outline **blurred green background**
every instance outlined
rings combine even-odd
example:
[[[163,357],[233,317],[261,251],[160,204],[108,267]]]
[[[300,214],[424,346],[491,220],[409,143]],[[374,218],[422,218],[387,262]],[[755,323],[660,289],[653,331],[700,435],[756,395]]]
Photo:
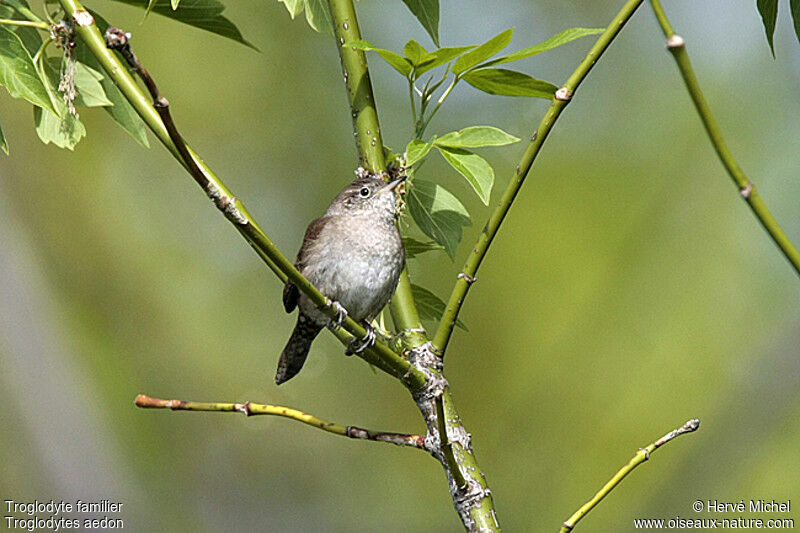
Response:
[[[643,6],[592,72],[556,126],[481,270],[462,314],[471,332],[456,331],[448,356],[448,378],[507,531],[554,531],[638,449],[692,417],[702,418],[701,431],[667,446],[632,475],[578,527],[583,531],[628,531],[634,518],[710,517],[691,510],[693,500],[797,499],[800,476],[800,335],[799,280],[738,196],[705,137],[649,6]],[[408,449],[335,437],[284,419],[138,410],[132,403],[138,392],[168,398],[285,404],[334,421],[378,430],[422,432],[425,426],[405,389],[356,358],[345,358],[333,336],[321,335],[301,376],[278,389],[272,381],[277,358],[295,322],[280,306],[281,286],[160,144],[144,150],[97,109],[81,111],[90,135],[71,153],[38,142],[28,105],[0,96],[0,115],[12,152],[0,160],[0,496],[18,501],[107,499],[124,502],[125,527],[135,531],[460,531],[441,467],[427,455]],[[142,12],[113,2],[86,2],[114,24],[134,33],[133,46],[168,97],[181,132],[240,198],[283,251],[293,258],[307,224],[353,176],[355,151],[338,58],[332,38],[312,32],[302,20],[292,21],[278,2],[228,2],[226,14],[262,52],[154,15],[141,24]],[[789,235],[800,243],[800,49],[783,4],[772,59],[753,0],[680,1],[665,5],[689,52],[731,149]],[[572,26],[604,27],[623,2],[443,1],[442,45],[474,44],[514,25],[513,51]],[[463,84],[433,122],[429,134],[488,123],[527,139],[547,106],[545,100],[490,97]],[[412,279],[446,298],[467,251],[489,214],[462,179],[434,160],[420,174],[448,186],[474,215],[454,264],[438,251],[410,261]],[[409,37],[432,44],[401,2],[359,2],[362,34],[379,46],[398,50]],[[370,55],[385,141],[400,151],[411,135],[405,82]],[[591,45],[591,36],[513,67],[558,84],[564,81]],[[506,185],[524,146],[483,151],[498,171],[493,200]]]

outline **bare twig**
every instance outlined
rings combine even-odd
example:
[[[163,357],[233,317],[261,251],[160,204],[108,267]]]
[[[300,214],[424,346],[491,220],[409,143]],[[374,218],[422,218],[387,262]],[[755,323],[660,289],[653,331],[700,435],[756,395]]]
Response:
[[[281,406],[248,402],[240,403],[201,402],[179,400],[167,400],[154,398],[141,394],[134,400],[137,406],[143,408],[156,408],[176,410],[197,411],[240,412],[248,416],[255,415],[268,415],[289,418],[333,434],[358,439],[382,442],[425,450],[425,437],[420,435],[385,432],[377,432],[354,426],[345,426],[327,421],[292,408]]]
[[[700,423],[699,419],[693,419],[688,421],[682,426],[668,433],[645,448],[640,449],[628,463],[623,467],[596,493],[594,497],[585,504],[566,521],[563,524],[559,533],[567,533],[571,531],[578,522],[602,500],[606,496],[636,467],[643,462],[649,459],[651,453],[657,449],[680,435],[696,431],[699,427]]]

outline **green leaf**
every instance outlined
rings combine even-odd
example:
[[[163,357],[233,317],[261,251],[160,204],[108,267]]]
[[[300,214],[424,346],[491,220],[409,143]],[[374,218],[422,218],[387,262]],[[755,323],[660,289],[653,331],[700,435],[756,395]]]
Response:
[[[455,148],[471,148],[489,146],[501,146],[519,142],[520,139],[505,132],[499,128],[488,126],[472,126],[461,130],[457,132],[452,132],[436,139],[433,143],[438,146],[443,146]]]
[[[492,168],[485,159],[470,151],[459,148],[452,148],[436,145],[437,148],[448,163],[463,176],[464,176],[476,192],[484,204],[488,205],[495,176]]]
[[[403,52],[405,56],[416,68],[433,61],[436,58],[416,41],[413,39],[408,41],[404,47]]]
[[[77,95],[74,102],[75,106],[92,107],[113,106],[114,104],[107,98],[101,82],[103,78],[102,74],[96,70],[80,62],[76,62],[75,85]],[[51,89],[55,91],[55,88],[59,86],[63,57],[51,57],[47,59],[46,70],[49,80]],[[62,97],[63,93],[59,92],[55,93],[57,98]]]
[[[243,37],[237,27],[228,19],[221,15],[225,8],[218,0],[181,0],[181,7],[178,11],[172,9],[171,0],[156,0],[152,8],[153,12],[236,41],[256,50],[258,49]],[[148,9],[149,0],[115,0],[122,3]]]
[[[790,0],[790,7],[794,25],[794,30],[799,41],[800,39],[800,0]]]
[[[93,107],[112,106],[115,104],[107,98],[106,94],[101,82],[104,78],[102,74],[96,70],[80,62],[76,63],[76,75],[75,82],[77,93],[77,97],[74,104],[78,106]]]
[[[317,32],[332,35],[334,34],[333,27],[333,21],[328,0],[304,0],[306,19],[309,25]]]
[[[438,26],[439,24],[439,0],[403,0],[404,3],[419,21],[437,47],[439,46]]]
[[[502,57],[490,61],[482,66],[487,66],[511,62],[532,56],[549,50],[570,42],[576,39],[586,36],[604,32],[605,28],[582,28],[578,27],[565,30],[542,42]]]
[[[55,113],[55,109],[48,95],[42,79],[41,79],[30,54],[18,35],[0,25],[0,85],[4,86],[13,98],[22,98],[35,105],[49,110]]]
[[[489,94],[510,96],[535,97],[553,99],[555,93],[558,88],[551,83],[533,78],[523,73],[505,69],[483,68],[466,73],[463,78],[467,83],[480,90]]]
[[[471,224],[471,220],[467,211],[458,199],[443,187],[435,183],[423,180],[415,179],[412,183],[407,198],[407,203],[410,214],[422,231],[436,242],[443,246],[450,257],[454,258],[456,248],[462,237],[462,228]]]
[[[424,158],[429,152],[433,144],[416,139],[414,139],[406,146],[406,166],[410,167]]]
[[[513,33],[513,27],[499,34],[483,44],[459,57],[452,66],[452,72],[458,74],[488,59],[500,51],[507,47],[511,40]]]
[[[412,294],[416,304],[421,319],[426,320],[432,320],[439,322],[443,315],[447,305],[441,299],[431,292],[424,288],[415,284],[411,284]],[[460,319],[456,319],[456,326],[468,332],[468,329]]]
[[[773,56],[775,58],[773,39],[776,25],[778,9],[778,0],[757,0],[757,8],[760,14],[769,46]]]
[[[108,113],[114,121],[135,139],[141,145],[145,148],[149,147],[145,123],[113,82],[106,75],[100,81],[108,100],[114,105],[103,107],[104,111]],[[78,61],[99,72],[105,72],[99,62],[87,47],[79,44],[75,49],[75,56]],[[107,22],[101,15],[94,11],[90,11],[95,19],[96,24],[101,33],[104,33],[108,26]]]
[[[39,107],[34,107],[34,114],[35,128],[38,135],[44,144],[52,143],[61,148],[67,148],[72,150],[82,137],[86,136],[86,131],[81,121],[74,116],[66,112],[63,113],[63,119],[50,112]]]
[[[453,47],[449,47],[441,48],[429,53],[434,58],[432,62],[429,62],[421,66],[417,67],[416,72],[417,76],[420,76],[428,71],[452,60],[464,53],[476,47],[475,46]]]
[[[284,4],[289,13],[291,18],[293,19],[299,14],[303,11],[305,5],[303,0],[277,0]]]
[[[157,0],[148,0],[148,4],[146,8],[145,15],[145,17],[150,14],[155,5]]]
[[[402,241],[404,246],[406,257],[410,259],[429,251],[443,250],[442,246],[432,241],[426,242],[422,242],[409,237],[403,237]]]
[[[344,44],[343,47],[351,47],[358,50],[369,51],[373,51],[377,53],[391,66],[405,77],[409,76],[413,67],[410,61],[395,52],[375,47],[368,40],[359,40],[350,42]]]
[[[37,134],[44,144],[52,143],[61,148],[74,149],[75,145],[86,135],[85,127],[79,119],[70,113],[61,93],[57,91],[60,80],[60,63],[63,58],[49,58],[41,63],[44,81],[47,86],[55,96],[53,102],[58,113],[54,114],[39,107],[34,106],[34,121]]]
[[[0,126],[0,149],[2,149],[8,156],[9,152],[9,151],[6,139],[1,125]]]

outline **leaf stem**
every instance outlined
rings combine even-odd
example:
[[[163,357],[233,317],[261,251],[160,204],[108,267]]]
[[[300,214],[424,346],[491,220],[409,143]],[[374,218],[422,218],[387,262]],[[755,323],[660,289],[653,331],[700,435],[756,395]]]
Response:
[[[687,53],[684,39],[673,30],[659,0],[650,0],[653,10],[667,40],[667,48],[675,60],[700,118],[714,148],[727,172],[738,189],[740,195],[747,203],[758,220],[792,266],[796,273],[800,276],[800,253],[772,215],[753,184],[745,175],[733,157],[725,142],[720,129],[714,118],[702,92]]]
[[[556,92],[556,97],[542,119],[496,209],[494,210],[472,249],[455,284],[432,344],[443,355],[447,347],[464,300],[479,267],[528,174],[543,144],[556,121],[579,85],[643,1],[644,0],[628,0],[599,37],[586,56],[561,89]]]
[[[0,19],[0,25],[19,26],[28,27],[32,27],[44,30],[49,30],[49,26],[46,22],[40,21],[28,21],[12,19]]]
[[[417,122],[417,117],[416,106],[414,98],[414,82],[412,77],[408,78],[409,89],[409,93],[410,103],[412,115],[412,123],[416,128]]]
[[[699,428],[700,422],[697,418],[688,421],[681,427],[670,432],[648,446],[639,450],[630,461],[617,472],[594,496],[563,523],[559,533],[569,533],[582,518],[589,512],[605,497],[635,468],[642,463],[650,458],[650,456],[654,451],[682,434],[694,432]]]
[[[426,129],[434,115],[436,114],[457,83],[460,79],[459,75],[454,75],[454,78],[450,85],[447,87],[438,100],[437,103],[428,115],[427,118],[420,117],[421,124],[417,129],[415,137],[417,139],[421,139]]]

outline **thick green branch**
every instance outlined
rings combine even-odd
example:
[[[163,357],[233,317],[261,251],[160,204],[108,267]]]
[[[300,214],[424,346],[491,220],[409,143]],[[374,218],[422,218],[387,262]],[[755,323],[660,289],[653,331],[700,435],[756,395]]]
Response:
[[[330,422],[289,407],[255,403],[250,402],[240,403],[198,402],[179,400],[167,400],[154,398],[141,394],[136,398],[135,403],[138,407],[194,411],[239,412],[248,416],[261,415],[279,416],[297,421],[333,434],[351,438],[391,443],[397,445],[425,449],[423,436],[399,433],[376,432],[354,426],[346,426]]]
[[[361,35],[355,10],[352,0],[329,0],[330,9],[332,14],[336,40],[338,45],[347,93],[352,115],[358,153],[361,166],[375,173],[383,172],[386,166],[381,133],[365,52],[349,47],[342,47],[343,43],[361,40]],[[393,320],[397,329],[409,332],[403,339],[404,345],[409,348],[417,347],[427,341],[423,333],[418,330],[422,328],[417,309],[413,299],[407,268],[403,272],[391,302],[391,309]]]
[[[289,279],[320,308],[324,308],[329,302],[327,298],[305,279],[260,228],[242,204],[188,145],[188,151],[205,178],[202,184],[214,202],[282,281]],[[84,9],[77,0],[59,0],[67,15],[75,24],[75,29],[79,36],[137,112],[156,136],[184,167],[189,169],[155,108],[116,55],[109,50],[90,13]],[[406,384],[413,389],[422,386],[425,381],[425,376],[384,344],[377,342],[373,348],[360,354],[363,358],[399,379],[403,379]],[[361,337],[365,336],[365,330],[361,325],[348,318],[343,326],[350,334]],[[331,317],[335,317],[335,309],[322,309]]]
[[[386,166],[381,133],[365,53],[350,47],[342,47],[341,44],[361,39],[358,21],[352,1],[329,0],[339,51],[351,110],[360,165],[374,173],[384,172]]]
[[[730,152],[719,128],[704,97],[687,53],[684,39],[673,31],[659,0],[651,0],[651,4],[660,25],[667,39],[667,47],[677,64],[693,102],[717,154],[726,170],[737,187],[740,195],[747,203],[759,221],[797,273],[800,276],[800,253],[773,217],[752,183],[742,171]]]
[[[642,2],[644,0],[628,0],[594,44],[585,58],[569,78],[562,88],[557,91],[556,96],[533,136],[518,166],[497,207],[493,212],[468,257],[454,287],[433,341],[434,348],[443,354],[450,340],[455,323],[467,293],[474,280],[477,271],[522,185],[529,174],[534,161],[552,127],[580,84]]]
[[[578,522],[602,500],[606,496],[635,468],[640,464],[647,460],[654,451],[682,434],[694,432],[699,428],[700,421],[696,419],[688,421],[681,427],[672,431],[645,448],[640,449],[628,463],[623,467],[585,504],[566,521],[563,524],[559,533],[567,533],[571,531]]]

